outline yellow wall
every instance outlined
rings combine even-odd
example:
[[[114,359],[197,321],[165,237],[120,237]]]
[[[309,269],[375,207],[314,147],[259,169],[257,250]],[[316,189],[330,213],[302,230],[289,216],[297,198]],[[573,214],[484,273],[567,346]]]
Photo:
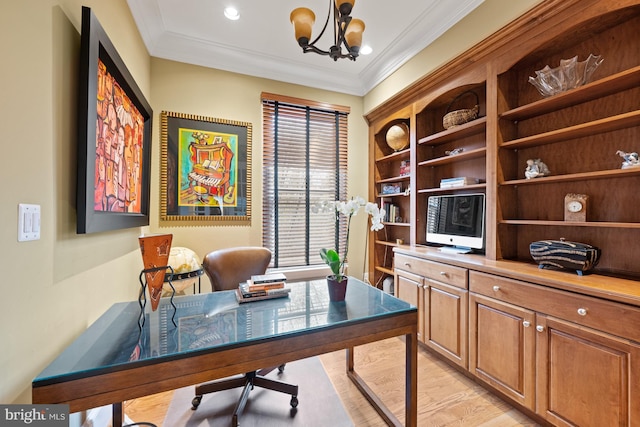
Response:
[[[187,246],[202,255],[211,250],[238,244],[261,245],[262,233],[262,124],[261,91],[349,106],[352,110],[349,119],[349,192],[353,195],[366,196],[368,167],[367,158],[367,126],[363,117],[362,98],[353,96],[319,90],[217,70],[154,58],[152,62],[152,84],[154,120],[159,126],[161,110],[252,123],[253,132],[252,193],[252,220],[250,226],[221,226],[211,222],[201,222],[189,227],[177,227],[170,221],[159,224],[159,215],[152,215],[151,228],[174,234],[174,246]],[[160,149],[155,149],[152,156],[154,167],[151,204],[154,209],[159,205],[159,181]],[[362,276],[364,247],[352,247],[350,259],[354,275]],[[353,242],[364,242],[366,225],[362,221],[352,226]],[[155,147],[159,147],[159,132],[154,132]],[[359,220],[365,220],[364,215],[360,215]]]
[[[136,236],[149,232],[169,232],[174,234],[174,245],[191,247],[201,255],[214,248],[243,244],[261,244],[261,121],[260,92],[264,91],[350,106],[349,135],[350,194],[367,195],[367,127],[362,117],[364,113],[429,70],[419,59],[408,64],[364,98],[355,97],[150,58],[138,33],[125,0],[5,0],[0,3],[0,145],[3,150],[0,178],[2,182],[0,213],[4,225],[0,231],[0,256],[2,269],[0,323],[0,403],[28,403],[31,398],[30,381],[79,334],[114,302],[135,299],[139,288],[137,277],[142,266]],[[151,225],[147,227],[87,235],[76,235],[75,191],[76,161],[76,102],[82,4],[92,8],[154,110],[151,211]],[[162,109],[253,123],[253,220],[250,226],[238,227],[203,225],[184,227],[161,227],[159,223],[159,114]],[[17,243],[17,212],[19,203],[40,204],[42,212],[41,240]],[[491,7],[490,22],[506,23],[520,12],[510,4],[532,5],[534,1],[486,0],[484,8]],[[364,260],[364,240],[366,227],[362,223],[354,225],[351,250],[352,274],[360,274]],[[465,42],[483,38],[474,33],[465,36]],[[426,55],[435,64],[449,59],[445,54],[438,60]],[[459,43],[456,34],[455,50],[461,51],[466,43]],[[439,46],[449,45],[445,34]]]
[[[68,344],[114,302],[136,299],[136,277],[133,273],[140,268],[136,237],[141,231],[136,229],[80,237],[75,232],[76,102],[82,4],[92,7],[146,96],[150,98],[150,59],[124,0],[106,2],[98,0],[22,0],[1,2],[0,11],[0,132],[3,160],[0,170],[2,202],[0,208],[2,221],[0,257],[2,265],[0,324],[0,376],[0,403],[31,402],[30,381]],[[17,238],[18,203],[41,204],[41,240],[18,243]]]

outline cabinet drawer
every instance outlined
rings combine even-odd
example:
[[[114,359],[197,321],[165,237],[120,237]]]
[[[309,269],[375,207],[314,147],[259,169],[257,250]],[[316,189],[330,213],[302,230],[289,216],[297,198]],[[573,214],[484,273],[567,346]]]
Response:
[[[396,254],[394,258],[395,264],[395,268],[413,273],[433,280],[463,289],[468,289],[468,270],[463,268],[426,260],[401,254]]]
[[[469,287],[471,292],[483,295],[576,323],[632,340],[640,342],[640,309],[632,306],[545,287],[529,283],[478,272],[469,272]]]

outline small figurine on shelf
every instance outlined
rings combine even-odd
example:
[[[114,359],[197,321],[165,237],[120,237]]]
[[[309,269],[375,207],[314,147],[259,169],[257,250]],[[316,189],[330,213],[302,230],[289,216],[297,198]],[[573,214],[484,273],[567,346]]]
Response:
[[[526,179],[531,179],[533,178],[546,176],[550,174],[550,171],[546,164],[539,159],[527,159],[527,166],[525,170],[525,175]]]
[[[449,150],[445,151],[445,153],[447,156],[451,156],[459,154],[463,152],[464,150],[464,148],[456,148],[452,150]]]
[[[640,161],[639,156],[637,152],[629,152],[629,153],[619,150],[615,153],[624,159],[621,168],[624,169],[634,167],[640,167]]]

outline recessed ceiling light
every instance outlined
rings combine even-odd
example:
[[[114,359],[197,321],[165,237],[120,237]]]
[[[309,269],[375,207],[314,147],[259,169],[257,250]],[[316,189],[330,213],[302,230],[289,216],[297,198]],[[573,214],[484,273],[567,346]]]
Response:
[[[232,7],[229,7],[225,8],[224,13],[225,17],[229,19],[230,20],[238,20],[240,16],[238,10]]]
[[[367,55],[373,52],[371,46],[367,45],[363,45],[365,46],[362,46],[359,52],[359,53],[363,55]]]

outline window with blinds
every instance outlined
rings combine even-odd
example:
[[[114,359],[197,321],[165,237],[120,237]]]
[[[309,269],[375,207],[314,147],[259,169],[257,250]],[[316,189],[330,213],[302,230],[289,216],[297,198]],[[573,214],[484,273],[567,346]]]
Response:
[[[347,128],[348,108],[270,94],[262,94],[263,114],[263,245],[271,250],[273,254],[271,267],[276,268],[323,265],[319,254],[320,248],[335,248],[341,254],[344,250],[346,231],[346,222],[344,218],[336,218],[335,214],[314,212],[314,207],[325,201],[345,200],[347,193]]]

